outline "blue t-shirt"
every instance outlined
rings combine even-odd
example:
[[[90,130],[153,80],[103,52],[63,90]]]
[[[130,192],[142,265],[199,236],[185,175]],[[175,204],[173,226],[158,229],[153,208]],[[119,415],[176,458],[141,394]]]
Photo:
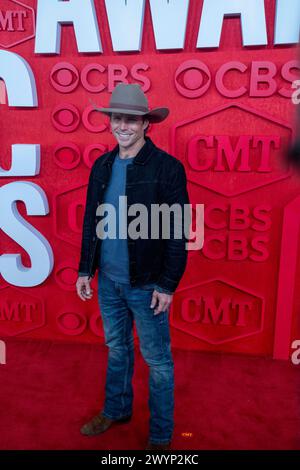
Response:
[[[126,170],[128,164],[132,164],[135,157],[131,157],[123,159],[117,154],[112,167],[112,172],[110,181],[104,195],[104,201],[102,202],[108,203],[115,207],[116,221],[116,239],[106,238],[102,240],[100,256],[100,270],[108,276],[112,280],[123,283],[130,283],[129,268],[129,261],[127,239],[126,212],[127,208],[124,204],[124,201],[119,208],[119,196],[126,196]],[[122,233],[125,233],[126,238],[119,238],[119,216],[122,227]],[[110,223],[110,219],[108,219],[108,224]]]

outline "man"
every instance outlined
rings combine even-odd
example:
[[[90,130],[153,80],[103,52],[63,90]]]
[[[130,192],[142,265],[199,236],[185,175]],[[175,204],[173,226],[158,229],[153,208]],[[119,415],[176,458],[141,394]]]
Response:
[[[146,450],[170,449],[174,423],[174,365],[171,351],[168,315],[173,295],[185,270],[187,258],[186,244],[188,239],[185,235],[182,220],[170,217],[170,238],[163,238],[160,230],[159,236],[150,238],[130,236],[105,238],[99,227],[100,223],[99,210],[104,203],[116,208],[118,225],[129,226],[123,221],[127,206],[119,207],[120,197],[127,197],[128,208],[138,203],[144,205],[150,214],[152,204],[179,204],[180,208],[189,203],[185,171],[181,162],[157,147],[145,134],[149,124],[163,121],[170,111],[166,108],[149,109],[147,98],[138,84],[119,84],[112,93],[109,108],[96,108],[110,117],[111,131],[118,144],[113,150],[98,158],[92,167],[88,186],[83,227],[79,275],[76,285],[78,295],[84,301],[92,298],[93,293],[90,283],[98,267],[98,297],[106,343],[109,349],[104,405],[102,411],[81,428],[81,433],[89,436],[101,433],[117,423],[127,422],[131,419],[133,400],[132,380],[134,359],[133,324],[135,320],[142,355],[150,369],[149,384],[150,435]],[[183,230],[181,238],[174,236],[179,227]],[[154,224],[150,216],[150,226],[154,228]]]

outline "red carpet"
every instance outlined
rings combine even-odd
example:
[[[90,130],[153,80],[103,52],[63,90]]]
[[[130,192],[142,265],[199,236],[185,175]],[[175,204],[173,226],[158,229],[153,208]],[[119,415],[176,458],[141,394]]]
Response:
[[[80,426],[101,408],[103,398],[107,353],[105,345],[91,346],[87,344],[69,344],[20,339],[8,339],[7,343],[7,365],[0,365],[0,400],[1,414],[0,423],[0,449],[144,449],[148,435],[148,370],[137,348],[134,380],[135,399],[133,420],[129,423],[112,427],[104,434],[91,438],[82,436],[79,432]],[[173,445],[173,449],[300,449],[300,367],[284,362],[263,358],[181,351],[173,349],[175,365],[175,417],[176,421]]]

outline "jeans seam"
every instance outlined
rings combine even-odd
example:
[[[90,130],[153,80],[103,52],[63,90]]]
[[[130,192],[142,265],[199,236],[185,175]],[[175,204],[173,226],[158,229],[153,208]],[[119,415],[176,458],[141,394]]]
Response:
[[[124,344],[126,344],[127,351],[126,364],[126,370],[124,384],[123,388],[122,401],[122,410],[124,410],[125,406],[124,398],[124,394],[125,394],[128,381],[129,363],[129,350],[128,345],[126,341],[126,323],[127,319],[125,319],[124,324],[124,334],[123,341],[124,339]]]

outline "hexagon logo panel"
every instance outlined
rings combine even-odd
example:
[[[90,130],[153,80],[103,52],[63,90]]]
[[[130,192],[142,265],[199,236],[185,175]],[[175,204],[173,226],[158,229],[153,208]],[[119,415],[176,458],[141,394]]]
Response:
[[[190,287],[178,290],[174,298],[171,316],[171,324],[173,327],[210,344],[216,345],[240,339],[257,334],[262,331],[264,320],[264,300],[258,295],[230,282],[225,281],[218,279],[213,279]]]
[[[278,119],[249,107],[239,104],[231,104],[222,106],[194,117],[177,123],[171,130],[171,152],[179,157],[185,166],[188,180],[196,184],[228,197],[232,197],[286,178],[291,174],[287,165],[284,154],[292,135],[292,130],[290,126]]]
[[[41,327],[45,325],[45,317],[44,304],[41,300],[25,290],[21,290],[17,288],[8,286],[1,291],[0,310],[0,336],[16,336]]]
[[[79,248],[81,242],[83,218],[86,195],[87,185],[82,185],[60,193],[55,196],[54,211],[54,220],[55,226],[54,230],[57,237]]]
[[[1,0],[0,19],[0,47],[7,49],[31,39],[35,36],[35,13],[33,8],[18,0]]]

